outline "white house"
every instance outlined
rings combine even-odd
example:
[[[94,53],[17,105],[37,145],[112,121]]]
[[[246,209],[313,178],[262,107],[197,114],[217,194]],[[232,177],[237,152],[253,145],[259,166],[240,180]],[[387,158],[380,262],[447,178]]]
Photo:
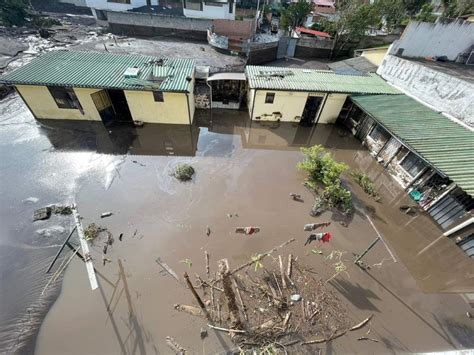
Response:
[[[213,0],[209,1],[193,0],[183,0],[183,12],[185,17],[195,18],[216,19],[221,19],[234,20],[235,18],[236,4],[234,0]]]
[[[159,0],[85,0],[86,6],[90,8],[93,12],[94,16],[100,20],[106,20],[105,15],[101,14],[101,10],[118,11],[126,11],[144,6],[155,6],[159,4]]]

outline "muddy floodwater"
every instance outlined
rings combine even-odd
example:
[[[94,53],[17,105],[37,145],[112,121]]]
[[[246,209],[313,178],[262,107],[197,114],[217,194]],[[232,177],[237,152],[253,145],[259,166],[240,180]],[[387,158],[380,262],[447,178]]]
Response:
[[[249,122],[245,111],[197,111],[194,126],[146,125],[141,128],[117,127],[108,129],[96,122],[35,121],[18,97],[11,96],[1,102],[0,151],[1,166],[0,313],[0,352],[50,354],[142,354],[171,353],[164,341],[170,335],[191,353],[222,354],[235,349],[226,334],[209,331],[208,338],[200,339],[200,329],[207,326],[205,320],[175,311],[173,304],[195,304],[188,290],[162,270],[155,261],[159,257],[179,275],[187,271],[193,279],[195,273],[205,274],[204,250],[210,254],[211,271],[216,272],[218,259],[227,258],[233,267],[293,237],[297,240],[281,251],[282,255],[293,254],[325,280],[334,274],[333,262],[325,257],[335,250],[343,251],[347,271],[327,283],[348,310],[349,323],[356,324],[373,313],[369,334],[379,342],[357,340],[367,329],[309,349],[301,348],[299,353],[314,353],[318,347],[326,353],[378,353],[454,350],[474,347],[474,323],[465,316],[470,309],[463,292],[474,292],[473,262],[448,239],[439,239],[442,232],[431,219],[421,214],[410,216],[400,212],[397,206],[411,202],[404,191],[374,160],[357,140],[336,126],[300,127],[296,125]],[[294,167],[303,158],[299,147],[322,143],[338,159],[371,175],[382,197],[380,203],[371,199],[349,178],[344,182],[353,193],[356,212],[350,219],[332,211],[315,218],[309,215],[314,196],[303,186],[304,175]],[[79,258],[73,258],[63,277],[41,294],[50,276],[45,272],[54,255],[75,224],[71,216],[54,216],[47,220],[32,222],[33,211],[45,205],[75,202],[85,225],[93,222],[108,228],[115,240],[106,253],[111,262],[102,263],[103,240],[93,241],[91,249],[100,288],[91,292],[85,266]],[[334,236],[330,243],[304,246],[307,237],[303,224],[330,221],[327,230]],[[354,255],[362,252],[377,236],[366,217],[371,218],[387,244],[378,243],[364,259],[370,270],[363,270],[353,265]],[[169,174],[180,163],[190,163],[197,172],[190,183],[180,183]],[[235,227],[258,226],[261,233],[249,236],[234,233]],[[292,201],[290,193],[301,194],[303,202]],[[99,218],[103,212],[113,212],[109,218]],[[274,259],[267,258],[264,263],[277,266]],[[69,258],[72,252],[65,250],[64,257]]]

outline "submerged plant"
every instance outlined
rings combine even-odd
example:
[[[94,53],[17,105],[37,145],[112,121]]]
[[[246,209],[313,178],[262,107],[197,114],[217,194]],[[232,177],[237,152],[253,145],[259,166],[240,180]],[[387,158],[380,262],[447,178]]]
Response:
[[[181,181],[187,181],[191,180],[195,172],[194,168],[191,165],[187,164],[179,164],[175,169],[172,174],[174,177]]]
[[[192,266],[192,261],[189,259],[185,259],[180,261],[181,263],[185,263],[188,267],[189,268],[193,267]]]
[[[263,263],[261,262],[262,256],[261,254],[257,254],[253,256],[252,255],[252,260],[254,263],[254,271],[256,272],[259,270],[257,269],[263,268]]]
[[[368,175],[365,174],[359,171],[352,171],[350,175],[352,176],[358,185],[362,188],[364,192],[371,196],[372,196],[377,199],[379,199],[380,198],[375,186],[375,185]]]
[[[342,256],[346,253],[345,251],[335,250],[334,250],[325,258],[328,260],[334,260],[336,261],[332,264],[334,268],[335,272],[326,282],[328,282],[336,277],[341,273],[344,272],[350,277],[350,276],[347,271],[347,267],[342,260]]]

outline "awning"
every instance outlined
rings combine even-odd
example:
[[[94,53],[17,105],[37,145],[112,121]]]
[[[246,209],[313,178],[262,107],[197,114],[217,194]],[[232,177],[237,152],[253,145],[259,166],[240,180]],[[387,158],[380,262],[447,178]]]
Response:
[[[369,95],[365,96],[352,96],[351,98],[354,103],[371,116],[393,135],[428,162],[436,169],[447,176],[468,194],[474,197],[474,132],[467,128],[434,111],[415,100],[405,95]]]
[[[246,79],[245,74],[243,73],[232,73],[228,72],[230,73],[218,73],[211,76],[206,80],[208,81],[221,80],[226,80],[245,81]]]

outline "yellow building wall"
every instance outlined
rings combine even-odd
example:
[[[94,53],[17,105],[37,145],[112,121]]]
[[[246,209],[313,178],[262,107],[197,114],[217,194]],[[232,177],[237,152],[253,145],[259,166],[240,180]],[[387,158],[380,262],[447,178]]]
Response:
[[[61,119],[84,120],[93,120],[100,121],[101,119],[99,114],[92,100],[91,94],[100,90],[97,89],[81,88],[74,88],[74,91],[83,108],[84,114],[83,114],[77,109],[67,109],[59,108],[53,98],[46,86],[17,85],[16,88],[36,117],[42,119]]]
[[[318,123],[334,123],[339,115],[343,105],[347,97],[347,94],[328,94],[326,101],[319,118]]]
[[[366,58],[368,61],[377,66],[381,65],[386,54],[389,48],[387,47],[388,48],[372,49],[362,52],[361,56]]]
[[[259,116],[261,121],[270,121],[275,120],[279,117],[273,114],[276,112],[281,113],[280,121],[289,122],[299,122],[308,96],[308,92],[281,91],[261,90],[257,90],[255,96],[253,119]],[[271,104],[265,103],[266,93],[275,93],[274,102]],[[325,96],[322,92],[319,96]],[[318,93],[314,93],[314,95],[318,95]]]
[[[190,124],[189,118],[187,98],[186,93],[181,93],[163,92],[163,102],[155,102],[152,91],[130,91],[126,90],[124,91],[133,119],[135,120],[139,120],[144,122],[174,124]],[[194,107],[194,100],[192,100],[192,109],[191,113],[193,113]],[[190,100],[192,97],[190,94],[189,96]]]

